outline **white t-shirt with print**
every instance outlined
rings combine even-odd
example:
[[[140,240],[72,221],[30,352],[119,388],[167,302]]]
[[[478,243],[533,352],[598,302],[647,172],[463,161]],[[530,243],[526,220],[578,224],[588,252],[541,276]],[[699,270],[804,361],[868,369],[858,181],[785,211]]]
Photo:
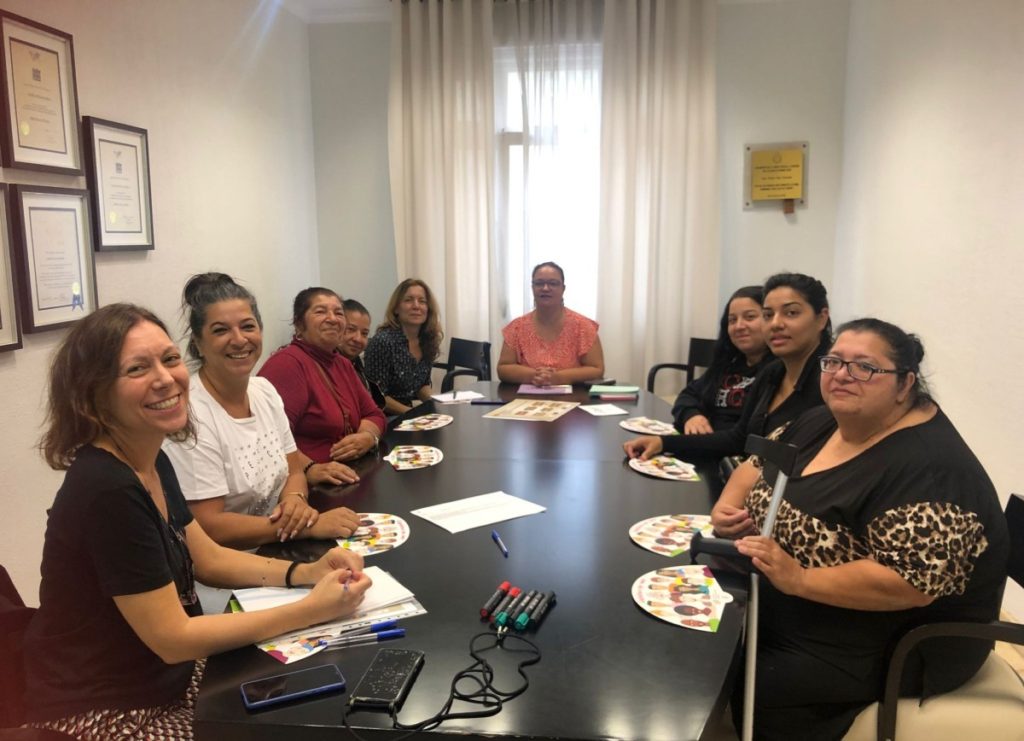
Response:
[[[225,511],[266,517],[271,513],[288,476],[286,455],[297,450],[280,397],[269,381],[260,377],[250,377],[248,390],[251,418],[233,419],[207,390],[198,375],[190,376],[190,400],[196,425],[197,441],[180,443],[166,440],[163,447],[172,462],[185,498],[192,501],[225,496]]]

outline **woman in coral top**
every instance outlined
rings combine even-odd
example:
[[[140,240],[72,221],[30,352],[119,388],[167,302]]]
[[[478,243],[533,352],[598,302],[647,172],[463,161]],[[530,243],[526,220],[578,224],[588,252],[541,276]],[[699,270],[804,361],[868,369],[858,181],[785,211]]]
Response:
[[[535,310],[510,322],[502,331],[504,341],[497,367],[498,376],[503,382],[528,383],[538,386],[577,383],[601,378],[604,374],[603,352],[597,332],[598,323],[564,307],[563,295],[565,290],[564,271],[554,262],[544,262],[535,267],[532,274],[532,287],[535,304]]]

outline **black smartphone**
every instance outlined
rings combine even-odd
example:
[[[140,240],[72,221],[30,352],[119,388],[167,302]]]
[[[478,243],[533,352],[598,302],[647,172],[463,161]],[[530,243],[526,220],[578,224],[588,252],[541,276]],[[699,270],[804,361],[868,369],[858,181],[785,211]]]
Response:
[[[324,665],[245,682],[239,686],[246,709],[255,710],[302,698],[306,698],[345,689],[347,683],[336,665]]]
[[[401,706],[425,660],[424,652],[416,650],[387,648],[380,649],[353,691],[348,702],[354,709],[376,709],[396,713]]]

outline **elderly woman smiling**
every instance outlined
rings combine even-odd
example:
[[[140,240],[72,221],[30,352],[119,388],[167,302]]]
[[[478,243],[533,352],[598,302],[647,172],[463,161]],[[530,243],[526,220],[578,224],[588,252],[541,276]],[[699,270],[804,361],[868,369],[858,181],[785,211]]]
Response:
[[[860,709],[880,697],[887,650],[910,627],[935,620],[986,621],[997,617],[1008,557],[1008,535],[995,490],[982,466],[922,384],[919,365],[925,351],[916,337],[878,319],[862,319],[842,325],[832,348],[819,359],[824,406],[808,411],[781,433],[781,439],[799,447],[796,467],[784,494],[772,538],[758,536],[776,474],[752,458],[735,471],[711,515],[718,534],[740,538],[737,547],[769,581],[762,593],[755,717],[758,738],[841,738]],[[924,695],[955,688],[976,673],[992,645],[937,639],[923,645],[905,691]]]

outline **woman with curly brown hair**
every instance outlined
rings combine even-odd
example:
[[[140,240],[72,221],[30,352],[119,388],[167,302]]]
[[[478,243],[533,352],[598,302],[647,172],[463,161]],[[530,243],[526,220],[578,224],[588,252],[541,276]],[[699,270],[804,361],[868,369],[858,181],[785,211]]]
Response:
[[[401,282],[391,295],[385,313],[385,318],[365,350],[365,369],[367,378],[377,383],[386,397],[385,411],[389,414],[402,414],[412,407],[414,400],[425,401],[430,399],[430,375],[432,366],[438,355],[443,335],[436,298],[423,280],[410,278]]]

